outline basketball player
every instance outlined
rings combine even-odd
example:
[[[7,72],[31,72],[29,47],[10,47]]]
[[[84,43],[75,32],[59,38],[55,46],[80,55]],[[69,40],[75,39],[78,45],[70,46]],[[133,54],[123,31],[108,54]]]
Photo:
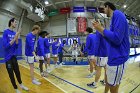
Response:
[[[77,64],[78,64],[78,60],[77,62],[78,58],[77,60],[78,56],[79,50],[81,55],[81,53],[80,48],[78,44],[77,39],[76,41],[74,38],[73,43],[69,49],[67,50],[70,51],[71,49],[72,53],[72,55],[73,61]]]
[[[3,44],[5,55],[6,67],[9,77],[14,88],[16,93],[21,93],[18,89],[17,85],[16,84],[16,83],[14,76],[14,72],[15,74],[20,87],[23,89],[28,91],[29,89],[22,84],[21,76],[20,73],[18,64],[16,56],[16,50],[18,47],[18,38],[20,35],[20,33],[21,31],[14,32],[14,28],[16,28],[17,22],[15,19],[16,18],[13,18],[9,20],[9,25],[8,23],[9,28],[5,30],[4,29],[3,38]]]
[[[84,50],[83,53],[87,52],[88,53],[88,57],[90,68],[90,74],[86,77],[88,78],[92,78],[93,76],[93,74],[94,76],[96,72],[93,72],[94,68],[96,67],[95,62],[96,62],[95,57],[95,40],[96,42],[95,38],[96,40],[95,36],[97,35],[93,34],[93,29],[89,27],[85,30],[87,31],[85,33],[87,36],[86,41],[86,45]]]
[[[108,60],[107,53],[106,41],[101,34],[97,31],[96,32],[96,39],[95,43],[96,41],[95,46],[95,56],[97,57],[96,64],[96,69],[95,82],[93,82],[89,84],[87,84],[87,86],[95,88],[97,87],[97,84],[99,80],[101,75],[101,70],[103,66],[105,70],[105,67],[107,63]],[[104,81],[105,80],[101,81],[104,85]]]
[[[44,41],[44,47],[45,57],[47,61],[48,67],[47,68],[47,72],[50,72],[51,71],[50,64],[50,47],[52,44],[53,43],[49,43],[48,39],[49,37],[49,33],[47,31],[46,34]]]
[[[59,43],[57,38],[54,38],[54,42],[52,44],[52,54],[54,61],[54,65],[55,63],[54,67],[57,68],[58,66],[57,62],[58,54],[58,50],[60,43]]]
[[[62,60],[63,62],[63,49],[67,54],[67,52],[64,48],[66,41],[64,39],[63,41],[60,45],[58,49],[58,53],[59,59],[60,64],[58,65],[62,66],[63,65]]]
[[[129,56],[130,47],[128,31],[128,24],[125,15],[120,11],[115,9],[117,8],[112,3],[108,2],[107,2],[105,3],[104,4],[104,10],[108,17],[112,17],[111,18],[110,30],[108,30],[102,27],[98,22],[94,21],[93,24],[94,28],[101,34],[103,35],[107,42],[108,60],[106,68],[106,72],[107,82],[104,93],[107,93],[109,88],[110,90],[110,92],[113,93],[118,93],[120,83],[123,76],[125,67],[126,65],[126,61],[128,60]]]
[[[44,72],[43,69],[43,61],[45,63],[46,71],[47,69],[47,63],[45,59],[44,60],[45,55],[44,48],[44,39],[46,35],[46,31],[41,31],[39,34],[39,36],[37,44],[37,54],[39,58],[39,63],[40,73],[42,77],[46,77],[47,76],[47,72]]]
[[[35,43],[36,39],[36,35],[39,33],[40,29],[41,28],[37,25],[34,25],[32,29],[32,32],[28,33],[26,37],[25,50],[26,60],[30,67],[30,71],[31,79],[33,84],[40,85],[41,83],[37,81],[37,80],[34,76],[34,58],[38,61],[39,61],[34,50]]]

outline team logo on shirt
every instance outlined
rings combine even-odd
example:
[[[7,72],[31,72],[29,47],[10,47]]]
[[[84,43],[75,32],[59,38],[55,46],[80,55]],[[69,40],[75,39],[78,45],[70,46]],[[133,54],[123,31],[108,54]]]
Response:
[[[15,38],[13,37],[16,35],[12,35],[8,34],[8,38],[11,40]]]

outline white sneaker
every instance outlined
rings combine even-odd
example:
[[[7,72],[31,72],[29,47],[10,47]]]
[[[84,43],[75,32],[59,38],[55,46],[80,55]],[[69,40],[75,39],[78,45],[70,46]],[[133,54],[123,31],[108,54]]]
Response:
[[[63,65],[66,63],[62,62],[62,66]]]
[[[93,76],[93,74],[90,74],[85,77],[89,78],[92,78]]]
[[[16,93],[22,93],[17,89],[15,89]]]
[[[31,81],[33,82],[31,83],[38,85],[42,84],[41,83],[35,80],[35,79]]]
[[[58,68],[58,66],[60,65],[56,64],[55,63],[54,68]]]
[[[46,71],[46,72],[50,73],[52,71],[49,67]]]
[[[64,65],[61,63],[60,62],[59,67],[62,67]]]
[[[20,87],[24,90],[28,91],[29,89],[22,84],[20,84]]]

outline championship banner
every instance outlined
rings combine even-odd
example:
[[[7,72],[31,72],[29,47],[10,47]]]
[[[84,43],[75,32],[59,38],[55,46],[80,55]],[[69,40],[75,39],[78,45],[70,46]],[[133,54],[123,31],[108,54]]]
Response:
[[[68,18],[67,21],[67,29],[68,33],[72,33],[76,32],[76,18]]]
[[[85,32],[86,30],[86,18],[84,17],[78,17],[78,32]]]
[[[70,13],[71,9],[72,8],[68,7],[66,8],[62,8],[60,9],[60,13],[63,14]]]

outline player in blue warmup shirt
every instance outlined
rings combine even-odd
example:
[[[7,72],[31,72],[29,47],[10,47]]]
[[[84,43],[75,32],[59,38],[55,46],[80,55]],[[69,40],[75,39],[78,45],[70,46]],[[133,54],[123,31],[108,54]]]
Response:
[[[125,15],[120,11],[115,9],[117,8],[111,3],[109,2],[105,2],[104,5],[105,15],[106,13],[108,17],[111,17],[110,30],[108,30],[102,27],[100,23],[95,21],[93,23],[94,28],[98,31],[103,35],[107,42],[108,61],[107,63],[106,70],[107,83],[105,88],[105,92],[103,93],[107,93],[110,88],[110,90],[111,93],[118,93],[120,83],[124,73],[124,68],[125,70],[126,63],[129,57],[130,47],[128,31],[128,24]]]
[[[37,80],[34,76],[34,59],[35,57],[36,61],[39,61],[35,53],[34,48],[36,39],[36,35],[39,33],[40,29],[41,28],[37,25],[34,25],[32,28],[32,32],[28,33],[26,36],[25,50],[26,60],[29,65],[30,69],[30,73],[32,82],[33,84],[40,85],[41,83],[37,81]]]
[[[58,54],[58,50],[60,43],[59,43],[57,38],[54,38],[54,42],[52,44],[52,55],[54,59],[55,68],[57,68],[58,64],[57,63]]]
[[[87,36],[86,41],[86,45],[84,50],[83,53],[87,52],[88,56],[88,59],[90,67],[90,74],[86,77],[88,78],[92,78],[93,76],[94,74],[95,76],[96,71],[96,69],[94,73],[94,70],[96,66],[95,62],[96,64],[95,55],[95,45],[96,37],[95,39],[96,35],[94,34],[93,33],[93,29],[89,27],[88,26],[85,33]]]
[[[87,86],[95,88],[97,87],[97,84],[100,78],[101,74],[102,67],[104,67],[105,70],[105,68],[108,60],[107,49],[106,40],[104,38],[98,31],[96,31],[96,35],[95,48],[96,63],[96,70],[95,81],[89,84],[87,84]],[[105,84],[104,80],[99,81],[103,84]]]
[[[50,63],[50,45],[51,47],[52,43],[50,43],[48,39],[49,37],[49,33],[47,31],[46,34],[44,41],[44,47],[45,57],[47,61],[47,65],[48,63],[47,68],[47,72],[51,72]]]
[[[4,29],[3,38],[3,45],[5,54],[6,68],[9,75],[9,77],[14,88],[16,92],[16,93],[20,93],[20,91],[19,91],[17,86],[16,83],[14,76],[14,72],[15,73],[17,80],[20,85],[21,88],[25,90],[28,90],[28,88],[23,85],[22,82],[20,73],[18,64],[16,56],[16,51],[18,47],[18,38],[20,35],[20,33],[21,31],[14,32],[15,27],[16,29],[17,21],[14,19],[16,18],[13,18],[9,20],[9,25],[8,23],[9,28],[5,30]]]
[[[62,60],[63,62],[63,49],[67,54],[67,52],[64,48],[66,41],[64,39],[63,41],[60,45],[58,49],[58,53],[59,59],[60,64],[58,65],[62,66],[63,65]]]
[[[44,45],[44,39],[46,35],[47,32],[45,31],[41,31],[39,34],[39,36],[37,44],[37,54],[39,58],[39,63],[40,73],[42,77],[48,76],[47,75],[46,73],[47,69],[47,63],[45,59]],[[43,68],[43,62],[44,62],[46,69],[46,70],[44,73]]]

